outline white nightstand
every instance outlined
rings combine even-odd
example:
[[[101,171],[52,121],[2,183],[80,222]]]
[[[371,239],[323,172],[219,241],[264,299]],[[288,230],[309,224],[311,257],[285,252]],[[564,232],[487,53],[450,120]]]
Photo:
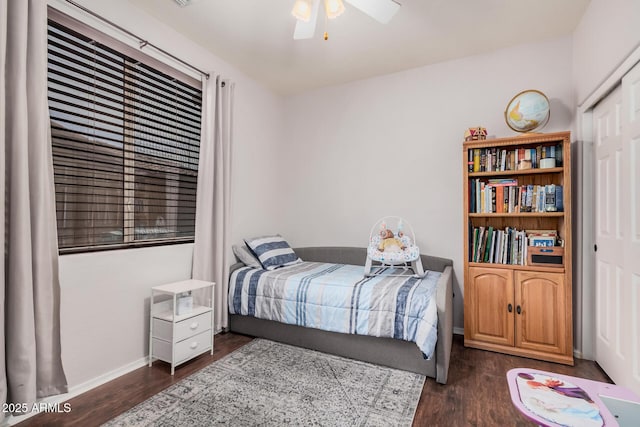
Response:
[[[151,366],[154,359],[159,359],[171,364],[171,376],[175,371],[175,367],[209,350],[213,356],[213,291],[215,283],[197,280],[187,280],[151,288],[150,311],[149,365]],[[179,313],[179,296],[200,289],[209,289],[208,305],[195,305],[188,311]],[[156,302],[156,298],[162,295],[166,295],[162,301]]]

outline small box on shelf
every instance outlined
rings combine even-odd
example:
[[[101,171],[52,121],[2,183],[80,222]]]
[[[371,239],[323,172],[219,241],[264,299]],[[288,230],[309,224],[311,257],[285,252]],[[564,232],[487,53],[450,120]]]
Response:
[[[176,313],[178,316],[188,314],[193,310],[193,297],[190,291],[186,293],[180,294],[177,298],[177,302]]]

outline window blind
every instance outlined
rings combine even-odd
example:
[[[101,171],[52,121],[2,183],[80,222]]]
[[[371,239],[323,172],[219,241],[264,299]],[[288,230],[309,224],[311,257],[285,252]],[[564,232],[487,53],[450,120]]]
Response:
[[[193,240],[195,225],[195,213],[202,98],[201,90],[69,28],[50,20],[48,28],[48,94],[51,123],[59,248],[61,252],[181,242]]]

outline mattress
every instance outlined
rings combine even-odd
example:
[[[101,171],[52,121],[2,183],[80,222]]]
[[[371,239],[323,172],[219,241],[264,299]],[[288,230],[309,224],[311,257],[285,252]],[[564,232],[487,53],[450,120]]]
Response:
[[[389,267],[380,269],[381,276],[364,277],[364,266],[310,262],[301,263],[271,271],[249,267],[242,267],[231,274],[229,285],[229,313],[243,315],[290,324],[342,333],[392,338],[415,342],[427,359],[433,354],[437,337],[437,322],[436,289],[441,272],[428,271],[422,278],[395,275],[401,270]]]

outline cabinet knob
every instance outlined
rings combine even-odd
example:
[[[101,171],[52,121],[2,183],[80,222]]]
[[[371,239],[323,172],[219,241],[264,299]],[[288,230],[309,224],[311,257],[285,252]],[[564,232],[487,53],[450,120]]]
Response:
[[[192,342],[190,346],[191,349],[196,349],[198,346],[198,342]]]
[[[517,314],[521,314],[521,307],[519,304],[516,308],[516,310]]]
[[[191,322],[190,329],[193,330],[194,330],[198,328],[199,324],[197,321],[192,323]]]
[[[509,303],[508,306],[508,311],[510,314],[513,310],[513,307],[511,303]]]

